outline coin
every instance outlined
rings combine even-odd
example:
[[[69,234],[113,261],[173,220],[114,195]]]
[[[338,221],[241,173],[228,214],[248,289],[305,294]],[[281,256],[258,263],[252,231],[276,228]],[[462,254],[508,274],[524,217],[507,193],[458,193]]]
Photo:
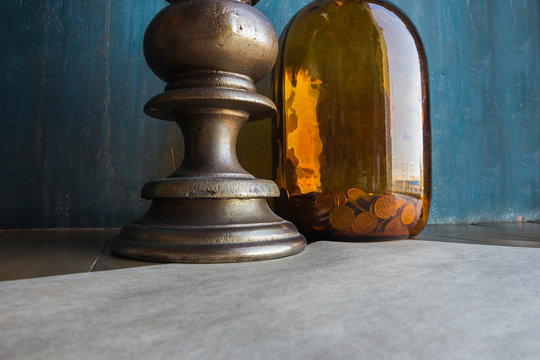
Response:
[[[371,212],[362,212],[356,216],[355,220],[352,226],[352,230],[358,234],[365,234],[373,232],[376,228],[379,220],[377,216]]]
[[[414,205],[412,204],[408,204],[403,207],[403,208],[401,212],[401,216],[400,217],[403,224],[406,225],[413,223],[416,217],[416,209]]]
[[[345,205],[347,201],[347,197],[346,196],[343,192],[335,190],[330,191],[337,196],[338,202],[338,206],[340,206]]]
[[[382,219],[386,219],[390,218],[396,214],[397,210],[395,201],[393,197],[389,195],[383,195],[375,200],[372,206],[374,212],[378,217]]]
[[[385,235],[407,237],[409,234],[408,228],[404,225],[399,217],[395,217],[389,221],[385,224],[384,229]]]
[[[408,204],[407,200],[406,199],[402,197],[398,197],[394,196],[394,197],[396,204],[396,208],[401,208]]]
[[[354,223],[355,217],[353,210],[348,207],[344,206],[338,206],[333,209],[330,213],[330,223],[335,229],[342,230],[349,230],[353,223]]]
[[[357,204],[365,211],[369,211],[371,210],[371,206],[374,200],[377,199],[377,196],[372,194],[372,195],[367,194],[359,197],[355,200],[356,204]]]
[[[323,212],[329,212],[335,207],[338,205],[339,200],[336,194],[332,192],[328,191],[324,191],[326,192],[319,193],[315,198],[315,206],[320,210]]]
[[[347,190],[347,195],[349,199],[354,200],[358,199],[361,195],[362,196],[366,195],[366,192],[360,189],[356,188],[349,188],[351,189]]]

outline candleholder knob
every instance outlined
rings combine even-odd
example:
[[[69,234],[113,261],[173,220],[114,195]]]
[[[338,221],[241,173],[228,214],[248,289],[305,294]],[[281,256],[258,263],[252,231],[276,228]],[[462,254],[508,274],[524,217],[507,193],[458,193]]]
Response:
[[[166,82],[172,82],[177,74],[193,68],[222,71],[247,75],[256,83],[271,71],[277,56],[277,36],[269,20],[260,12],[251,6],[238,1],[210,0],[200,0],[196,1],[176,1],[156,15],[147,28],[144,38],[143,47],[146,60],[149,66],[156,75]]]
[[[293,224],[275,215],[268,206],[265,197],[279,197],[279,190],[273,181],[256,179],[239,165],[236,153],[236,139],[241,127],[246,121],[266,118],[275,114],[276,109],[272,101],[256,92],[254,81],[260,80],[272,69],[277,53],[277,37],[268,19],[250,4],[250,0],[177,0],[157,14],[148,27],[144,39],[144,53],[149,66],[156,75],[168,83],[164,92],[149,100],[144,109],[145,113],[155,118],[174,121],[180,126],[184,137],[185,156],[181,165],[169,178],[153,181],[145,185],[142,191],[142,198],[153,200],[146,214],[134,222],[123,227],[118,237],[112,242],[112,251],[117,255],[145,260],[171,262],[231,262],[269,259],[296,254],[305,248],[305,240]]]

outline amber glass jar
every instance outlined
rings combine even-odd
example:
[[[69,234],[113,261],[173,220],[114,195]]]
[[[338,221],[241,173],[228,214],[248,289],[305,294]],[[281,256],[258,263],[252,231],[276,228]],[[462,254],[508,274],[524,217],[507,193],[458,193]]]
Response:
[[[431,146],[428,71],[424,48],[415,27],[402,11],[387,1],[371,0],[318,0],[307,5],[289,22],[280,39],[280,53],[273,75],[273,94],[279,110],[274,130],[275,148],[275,179],[283,193],[276,206],[282,216],[294,222],[302,233],[310,239],[367,240],[408,238],[419,234],[427,223],[431,198]]]

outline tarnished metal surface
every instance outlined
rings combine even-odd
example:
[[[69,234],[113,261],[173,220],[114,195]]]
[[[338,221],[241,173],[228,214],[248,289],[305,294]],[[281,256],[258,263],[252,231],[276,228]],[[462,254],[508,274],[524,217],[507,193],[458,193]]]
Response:
[[[143,47],[147,63],[156,75],[165,81],[171,82],[177,74],[200,70],[211,70],[226,71],[249,76],[256,82],[261,79],[271,70],[277,55],[277,36],[270,22],[262,13],[250,6],[241,2],[232,0],[202,0],[198,1],[176,1],[157,14],[146,30]]]
[[[264,198],[280,196],[277,187],[272,181],[256,179],[239,165],[236,153],[236,140],[241,127],[246,121],[264,118],[274,114],[275,106],[269,99],[255,92],[254,81],[260,80],[272,69],[277,53],[277,39],[272,25],[260,12],[249,5],[250,1],[220,0],[181,1],[172,3],[157,15],[147,29],[144,41],[144,53],[150,67],[155,74],[168,83],[165,92],[154,97],[146,104],[145,113],[156,118],[175,121],[181,128],[185,144],[185,156],[182,164],[169,178],[150,182],[143,188],[142,197],[154,200],[147,213],[136,221],[124,227],[112,244],[112,251],[117,255],[153,261],[194,262],[228,262],[262,260],[290,255],[303,251],[305,240],[291,223],[280,218],[270,210]]]
[[[175,178],[162,179],[147,183],[142,190],[142,197],[146,199],[163,198],[213,198],[217,199],[238,198],[256,198],[261,196],[278,197],[280,193],[278,187],[274,182],[269,180],[255,179],[214,178],[208,181],[203,177],[173,177]],[[204,182],[205,186],[201,186]]]

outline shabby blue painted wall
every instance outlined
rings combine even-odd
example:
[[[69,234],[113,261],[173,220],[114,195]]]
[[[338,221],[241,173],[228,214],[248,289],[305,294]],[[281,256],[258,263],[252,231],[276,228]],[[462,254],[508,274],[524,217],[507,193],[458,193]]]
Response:
[[[161,0],[131,1],[119,0],[69,1],[65,0],[0,0],[0,42],[3,55],[0,61],[0,228],[107,226],[119,226],[141,215],[149,204],[138,197],[144,182],[169,174],[181,162],[183,147],[181,135],[174,124],[151,119],[142,113],[143,104],[165,86],[150,72],[142,57],[141,46],[144,29],[151,19],[166,3]],[[518,216],[540,220],[540,0],[394,0],[416,24],[426,47],[430,68],[432,104],[434,200],[430,222],[435,223],[513,220]],[[243,129],[238,146],[239,156],[245,167],[259,177],[270,177],[270,120],[249,124]],[[263,0],[256,6],[269,17],[279,33],[296,11],[310,1],[304,0]],[[260,91],[269,95],[269,83],[268,78],[259,84]]]

